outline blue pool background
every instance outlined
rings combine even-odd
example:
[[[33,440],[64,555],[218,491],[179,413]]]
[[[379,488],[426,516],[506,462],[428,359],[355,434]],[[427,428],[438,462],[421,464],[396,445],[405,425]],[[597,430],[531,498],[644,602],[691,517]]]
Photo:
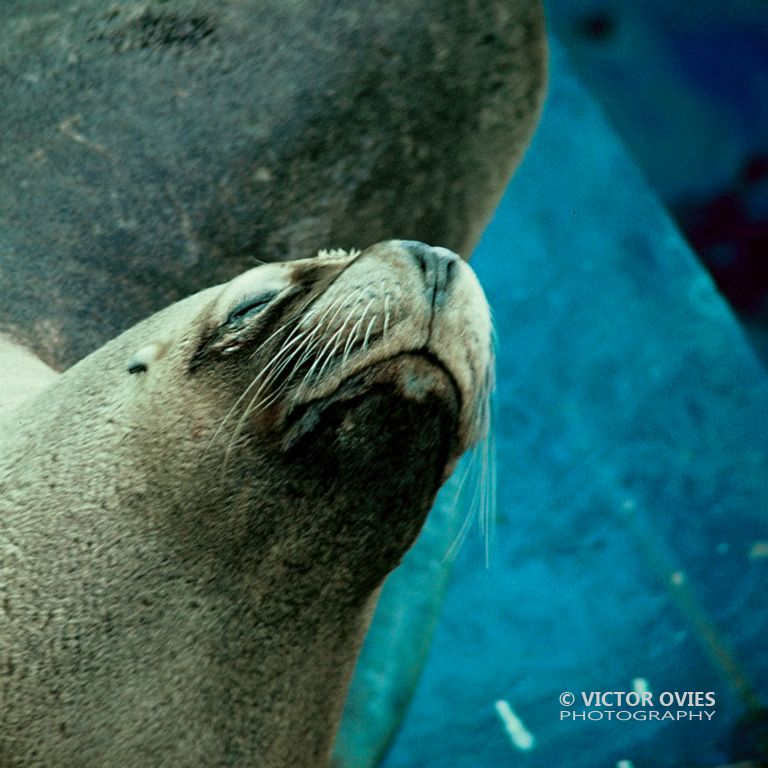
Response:
[[[495,552],[488,570],[483,565],[483,543],[473,533],[460,552],[424,674],[402,728],[385,761],[386,768],[480,768],[500,765],[594,767],[630,760],[634,766],[715,766],[728,762],[733,726],[745,710],[733,682],[711,661],[712,644],[679,608],[679,582],[764,699],[768,693],[768,563],[763,546],[768,539],[766,454],[768,379],[746,332],[664,209],[716,192],[759,142],[759,129],[721,133],[725,161],[677,184],[652,183],[653,168],[640,169],[592,93],[581,84],[590,67],[575,75],[574,52],[554,42],[551,91],[540,131],[472,260],[496,313],[499,341],[499,396],[497,425],[499,496]],[[563,691],[630,690],[636,677],[646,678],[652,691],[715,691],[717,706],[712,722],[561,722],[558,695]],[[505,698],[537,740],[526,753],[512,745],[493,706]],[[723,107],[718,126],[733,116]],[[685,160],[695,169],[695,146]],[[674,166],[674,140],[667,160]]]

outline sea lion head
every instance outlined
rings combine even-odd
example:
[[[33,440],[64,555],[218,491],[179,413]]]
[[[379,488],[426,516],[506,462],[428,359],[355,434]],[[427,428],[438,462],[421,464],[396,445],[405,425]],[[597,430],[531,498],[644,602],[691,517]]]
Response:
[[[139,517],[162,536],[171,531],[178,554],[205,572],[237,571],[263,586],[295,583],[309,594],[334,592],[351,600],[368,595],[398,562],[417,534],[438,489],[463,451],[483,434],[491,355],[489,311],[483,293],[469,266],[452,252],[411,241],[386,241],[359,252],[330,251],[301,261],[265,264],[174,305],[141,323],[65,374],[79,380],[80,433],[100,442],[97,451],[120,465],[113,495],[122,516]]]

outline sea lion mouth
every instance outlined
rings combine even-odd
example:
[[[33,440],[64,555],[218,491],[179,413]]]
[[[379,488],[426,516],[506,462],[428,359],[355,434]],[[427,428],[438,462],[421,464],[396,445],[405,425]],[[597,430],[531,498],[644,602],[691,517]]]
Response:
[[[451,437],[447,448],[452,451],[457,440],[462,401],[461,389],[452,371],[429,349],[399,353],[378,361],[343,378],[333,390],[292,404],[284,416],[282,448],[288,452],[310,438],[331,418],[338,418],[339,413],[365,410],[364,401],[377,399],[388,404],[382,414],[380,430],[390,431],[400,439],[408,438],[397,425],[396,412],[412,414],[411,430],[435,427],[435,420],[442,422],[439,431],[447,427]],[[368,420],[360,425],[361,431],[369,433],[374,428],[370,420],[379,421],[378,416],[370,414]],[[349,433],[355,429],[355,419],[342,420],[339,428]],[[379,406],[372,406],[370,412],[380,410]]]

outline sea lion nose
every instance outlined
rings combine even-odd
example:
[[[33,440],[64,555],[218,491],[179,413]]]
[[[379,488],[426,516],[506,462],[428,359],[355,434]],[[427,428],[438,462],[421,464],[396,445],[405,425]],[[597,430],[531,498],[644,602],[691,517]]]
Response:
[[[409,253],[421,270],[424,277],[427,291],[432,295],[432,304],[438,304],[443,300],[452,280],[461,257],[444,247],[434,247],[418,241],[401,241],[401,245],[405,251]]]

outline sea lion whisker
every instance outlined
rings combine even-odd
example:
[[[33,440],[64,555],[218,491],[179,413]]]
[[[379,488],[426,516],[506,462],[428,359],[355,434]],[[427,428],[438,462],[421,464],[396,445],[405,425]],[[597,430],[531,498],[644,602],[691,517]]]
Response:
[[[337,331],[330,339],[319,338],[311,350],[306,353],[308,359],[320,346],[324,344],[323,348],[320,353],[315,355],[315,359],[309,369],[304,374],[294,393],[293,398],[296,402],[314,374],[329,344],[333,343],[334,338],[341,332]]]
[[[211,446],[223,429],[229,419],[235,411],[248,395],[251,389],[259,379],[260,374],[257,374],[248,385],[237,399],[228,410],[209,440],[203,452],[203,457],[206,455]],[[290,326],[290,321],[282,325],[276,330],[266,339],[258,345],[254,351],[250,355],[251,359],[271,340],[280,333]]]
[[[294,326],[276,354],[254,377],[242,393],[228,410],[206,446],[203,455],[205,455],[228,421],[250,392],[283,351],[287,343],[297,331],[300,326],[299,322],[291,321],[283,324],[273,332],[253,350],[250,356],[251,360],[260,351],[264,348],[267,343],[291,326],[292,322]],[[310,301],[308,301],[305,306],[309,305]]]
[[[203,452],[203,458],[205,456],[223,430],[226,424],[239,406],[247,396],[249,392],[259,379],[258,375],[256,375],[233,404],[227,411],[209,440]]]
[[[475,400],[475,411],[472,426],[472,433],[476,440],[480,439],[489,431],[492,414],[492,408],[495,396],[496,382],[496,364],[494,346],[492,341],[490,348],[488,361]]]
[[[297,363],[294,367],[285,379],[266,399],[262,400],[258,399],[259,392],[251,399],[236,427],[236,432],[235,439],[247,418],[263,411],[279,399],[297,370]]]
[[[483,515],[483,496],[486,485],[488,468],[487,463],[487,450],[488,438],[484,438],[478,445],[479,462],[478,481],[474,490],[476,507],[478,512],[478,526],[481,537],[485,537],[487,534],[486,521]]]
[[[303,338],[306,338],[308,334],[312,334],[322,322],[330,311],[335,306],[341,301],[341,297],[328,306],[318,321],[314,325],[307,328],[301,328],[306,321],[307,316],[301,317],[296,321],[293,328],[276,353],[272,360],[269,361],[262,371],[263,372],[269,368],[280,356]]]
[[[281,347],[273,358],[269,361],[267,365],[256,374],[232,406],[230,407],[220,423],[214,434],[209,441],[206,451],[217,437],[236,410],[249,394],[254,387],[262,381],[257,391],[255,396],[257,396],[265,384],[262,380],[263,375],[274,362],[280,357],[283,348]]]
[[[268,363],[264,366],[259,375],[261,377],[269,371],[269,375],[263,381],[260,391],[275,379],[295,355],[302,351],[307,343],[313,336],[317,329],[309,328],[301,332],[300,335],[283,344]],[[291,350],[295,345],[295,349]]]
[[[284,387],[283,387],[273,392],[264,400],[257,401],[256,399],[253,400],[246,411],[245,416],[246,418],[262,411],[269,407],[274,402],[279,399],[283,392]]]
[[[317,297],[313,297],[307,300],[297,312],[296,320],[294,322],[294,327],[288,337],[286,338],[285,343],[291,340],[297,332],[303,333],[314,328],[318,325],[322,323],[329,313],[343,301],[344,297],[340,296],[329,304],[323,311],[318,320],[313,322],[308,328],[306,325],[313,317],[317,307],[312,307],[309,311],[305,313],[305,309],[310,306],[315,302]]]
[[[314,329],[308,329],[304,337],[296,348],[288,354],[282,355],[283,358],[277,366],[270,374],[268,378],[263,382],[256,393],[252,404],[258,397],[288,366],[294,358],[301,355],[300,359],[306,356],[308,350],[312,347],[313,339],[320,329],[315,327]],[[280,386],[275,390],[279,393],[283,390],[294,374],[296,369],[296,363],[293,368]],[[276,362],[281,358],[277,358],[272,362]]]
[[[264,375],[286,355],[293,343],[298,343],[297,351],[301,350],[309,335],[315,334],[316,328],[302,330],[299,336],[294,336],[300,327],[302,318],[295,322],[289,334],[275,354],[254,377],[234,404],[228,411],[209,443],[219,434],[230,417],[250,393],[254,386],[259,385],[249,403],[245,408],[234,428],[225,453],[225,460],[222,467],[226,468],[227,460],[241,428],[251,411],[252,406],[263,390],[273,379],[276,372],[272,371],[265,380]],[[290,323],[285,323],[257,347],[251,357],[269,341],[286,328],[290,326]]]
[[[309,343],[304,349],[302,356],[297,360],[288,376],[286,378],[286,383],[290,382],[303,365],[312,358],[318,348],[326,341],[320,332],[321,328],[318,327]],[[306,379],[306,373],[296,390],[298,394]]]
[[[323,349],[317,359],[315,365],[323,361],[320,368],[314,376],[318,379],[322,378],[322,376],[328,364],[333,358],[341,340],[340,338],[343,334],[345,327],[343,324],[333,335]],[[329,350],[327,354],[325,350]],[[330,350],[331,345],[333,345]]]
[[[298,346],[294,352],[300,350],[308,340],[312,338],[320,328],[324,319],[331,310],[339,304],[343,302],[344,297],[339,297],[325,310],[315,325],[299,331],[306,318],[300,318],[286,339],[270,361],[261,370],[258,377],[262,376],[273,366],[278,363],[281,357],[288,352],[291,346],[298,343]],[[284,370],[284,364],[272,372],[259,388],[257,395],[269,384],[280,371]],[[293,353],[288,357],[288,361],[293,357]],[[298,330],[300,335],[295,336]]]
[[[323,343],[323,338],[321,332],[321,327],[315,328],[310,336],[301,347],[302,354],[294,363],[290,371],[286,376],[281,391],[288,385],[299,370],[312,356],[312,355],[319,345]]]
[[[302,356],[296,363],[290,375],[292,377],[311,357],[311,356],[318,346],[322,341],[320,337],[315,339],[314,337],[318,335],[321,329],[319,327],[314,330],[311,341],[305,348]]]
[[[479,395],[481,420],[478,435],[482,435],[481,452],[481,469],[479,481],[480,495],[480,522],[481,532],[485,538],[485,564],[489,566],[495,530],[497,497],[496,492],[497,472],[495,435],[493,430],[495,395],[495,360],[492,348],[483,384]]]
[[[330,326],[347,304],[348,296],[342,295],[333,300],[311,327],[300,330],[307,319],[307,315],[301,317],[279,349],[259,373],[254,381],[249,385],[248,390],[260,379],[261,383],[235,425],[224,455],[223,470],[227,466],[229,458],[244,425],[249,417],[264,410],[277,400],[298,369],[298,361],[280,386],[265,399],[260,399],[260,395],[273,383],[295,358],[303,359],[316,345],[313,341],[315,336],[322,331],[324,325]],[[353,301],[350,310],[350,316],[359,303],[365,288],[362,288]],[[331,311],[333,315],[325,322]],[[264,378],[268,370],[269,375]]]
[[[489,429],[489,436],[486,457],[488,464],[488,484],[486,488],[486,505],[485,509],[486,519],[486,566],[490,565],[490,557],[495,537],[495,530],[497,519],[497,471],[496,448],[495,434]]]
[[[258,373],[251,381],[230,408],[221,420],[216,430],[209,440],[203,455],[205,455],[228,421],[237,408],[244,400],[253,386],[255,385],[259,378]]]
[[[479,498],[480,526],[481,534],[484,538],[485,563],[487,568],[490,563],[491,550],[494,539],[496,516],[496,480],[495,437],[493,432],[489,430],[481,445],[481,468],[479,482]]]
[[[224,455],[223,469],[226,469],[231,452],[236,443],[242,429],[249,417],[265,409],[277,399],[285,388],[287,381],[283,382],[266,400],[259,400],[260,396],[290,362],[293,357],[302,353],[314,334],[318,329],[306,329],[310,336],[305,336],[301,343],[289,354],[283,354],[288,351],[281,347],[281,348],[260,373],[256,377],[248,389],[261,378],[268,368],[279,362],[281,363],[262,381],[235,425]]]
[[[293,323],[293,327],[283,342],[277,354],[278,354],[295,338],[297,333],[304,334],[313,327],[301,329],[303,325],[311,316],[313,309],[304,315],[304,310],[314,302],[316,297],[310,297],[302,306],[298,311],[295,319],[284,324],[269,336],[265,341],[258,345],[251,355],[251,359],[263,348],[265,344],[286,328]],[[337,304],[340,299],[338,299],[325,309],[319,321],[320,323],[331,309]]]
[[[298,388],[295,396],[297,397],[306,383],[311,380],[329,348],[334,342],[339,334],[342,333],[354,309],[360,304],[362,296],[367,287],[360,290],[352,304],[350,311],[344,323],[329,339],[314,361],[312,365],[304,376],[301,383]],[[338,310],[329,322],[329,326],[338,314]]]
[[[265,346],[269,342],[279,334],[289,327],[293,321],[288,321],[280,326],[273,332],[252,351],[250,355],[250,359],[253,359]]]
[[[390,295],[388,292],[385,296],[384,303],[384,320],[383,325],[382,336],[385,340],[389,325],[390,317],[390,310],[389,305]]]
[[[334,300],[334,305],[341,300],[341,304],[334,314],[330,319],[327,324],[329,327],[334,321],[339,313],[347,304],[348,296],[343,295]],[[359,304],[366,289],[366,287],[362,287],[358,292],[351,304],[351,312]]]
[[[444,556],[445,561],[454,559],[469,533],[472,521],[478,516],[480,532],[484,539],[484,555],[486,567],[489,566],[497,516],[497,472],[495,436],[493,432],[493,421],[495,394],[495,357],[492,349],[481,387],[476,397],[470,432],[478,442],[471,447],[469,459],[462,466],[462,476],[451,503],[453,507],[460,503],[467,480],[471,476],[475,479],[471,484],[473,490],[466,516],[458,533]]]
[[[289,382],[301,367],[310,357],[313,352],[317,349],[319,345],[323,343],[323,340],[320,336],[316,341],[308,345],[305,350],[304,355],[297,361],[287,379]],[[364,288],[358,294],[350,310],[350,315],[359,304]],[[306,375],[298,387],[297,392],[301,390],[301,388],[306,380]],[[338,309],[333,318],[329,321],[328,325],[330,325],[338,314]],[[317,332],[321,330],[321,326],[317,326],[315,330]],[[316,358],[315,364],[319,361]],[[311,374],[312,369],[309,370]],[[344,326],[347,321],[345,320]]]
[[[341,366],[343,368],[353,347],[358,335],[360,327],[364,320],[375,299],[371,299],[364,309],[360,317],[351,330],[343,352]]]
[[[294,397],[298,397],[304,385],[308,383],[311,377],[321,378],[328,364],[333,358],[339,346],[339,342],[338,338],[344,331],[354,311],[361,304],[362,290],[340,328],[330,338],[307,373],[306,373],[297,389]],[[324,358],[324,361],[319,371],[315,372],[316,367]],[[335,340],[337,341],[326,355],[326,351]],[[351,339],[354,328],[350,330],[350,337]],[[341,362],[342,367],[344,366],[345,358]],[[369,305],[374,301],[371,298]],[[349,344],[349,338],[346,343]],[[364,317],[366,309],[363,313]]]
[[[366,331],[362,347],[362,351],[367,351],[370,335],[377,319],[379,315],[374,315],[371,320]]]
[[[344,307],[346,303],[347,296],[341,296],[331,305],[333,306],[341,300],[342,303],[327,323],[328,328],[332,325],[339,313]],[[359,304],[365,288],[364,288],[359,291],[357,295],[353,301],[350,310],[350,315]],[[311,375],[320,358],[324,352],[324,349],[315,361],[310,369],[309,373],[307,375]],[[316,349],[318,345],[313,345],[312,349]],[[320,327],[320,323],[318,323],[318,330]],[[325,317],[326,312],[323,317]],[[346,319],[345,322],[346,325]]]
[[[321,378],[327,366],[334,356],[341,340],[335,343],[333,348],[328,354],[321,368],[317,374],[317,378]],[[362,296],[360,296],[345,319],[337,334],[338,335],[342,334],[353,315],[354,311],[362,301]],[[374,299],[371,299],[362,314],[364,316]],[[352,328],[344,348],[346,349],[352,336]],[[346,355],[342,354],[342,358],[341,367],[343,367]]]
[[[331,351],[327,355],[323,364],[317,374],[317,378],[321,379],[327,367],[335,355],[336,351],[343,340],[340,337],[334,345]],[[340,335],[343,329],[340,329],[336,335]]]
[[[471,504],[459,531],[443,557],[443,561],[452,561],[456,556],[468,534],[473,517]],[[450,503],[451,509],[456,509],[461,502],[463,492],[467,479],[472,473],[476,460],[476,452],[472,448],[470,458],[463,463],[461,469],[461,476]]]
[[[262,382],[241,415],[233,430],[232,436],[225,451],[223,468],[226,468],[232,450],[237,441],[241,430],[249,417],[264,410],[276,400],[295,373],[296,366],[280,387],[265,400],[258,400],[260,396],[296,356],[306,351],[315,335],[322,330],[323,321],[336,306],[337,308],[328,323],[331,324],[343,307],[347,297],[340,296],[330,304],[323,313],[315,326],[301,331],[302,336],[294,337],[289,344],[285,342],[274,356],[260,372],[257,379],[262,377],[268,369],[273,368],[269,375]],[[290,345],[298,342],[298,346],[288,354]],[[295,332],[305,318],[303,318],[291,333]]]

